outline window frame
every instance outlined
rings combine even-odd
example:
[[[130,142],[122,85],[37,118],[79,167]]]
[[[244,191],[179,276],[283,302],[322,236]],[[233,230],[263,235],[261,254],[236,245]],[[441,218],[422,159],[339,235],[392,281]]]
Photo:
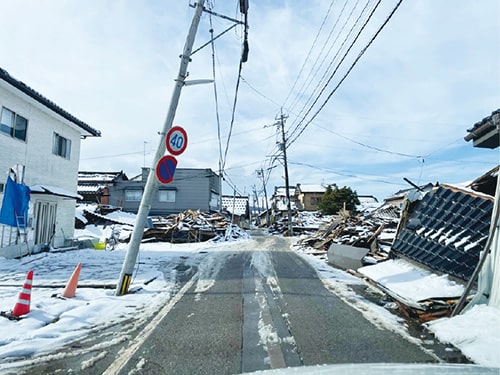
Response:
[[[139,202],[142,200],[143,190],[139,189],[125,189],[124,192],[124,200],[127,202]],[[137,193],[140,193],[137,198]]]
[[[71,139],[65,137],[56,132],[54,132],[53,143],[52,153],[57,156],[59,156],[65,159],[70,160],[71,156],[71,146],[72,142]]]
[[[27,135],[28,129],[28,119],[22,116],[6,107],[2,106],[0,112],[0,132],[10,137],[21,141],[26,142]],[[6,122],[4,122],[5,118],[10,115],[9,124]]]
[[[176,190],[170,189],[161,189],[163,190],[158,190],[158,201],[162,203],[175,203],[176,201]],[[162,197],[165,193],[166,195],[166,199],[162,199]],[[172,200],[172,196],[173,194],[173,198]],[[170,200],[169,198],[170,195]]]

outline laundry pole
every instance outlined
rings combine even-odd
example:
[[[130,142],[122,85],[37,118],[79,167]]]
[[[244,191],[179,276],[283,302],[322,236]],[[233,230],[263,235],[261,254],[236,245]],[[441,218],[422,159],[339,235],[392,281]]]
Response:
[[[126,294],[128,291],[144,231],[151,206],[158,184],[157,178],[155,172],[156,166],[165,153],[166,149],[166,135],[172,126],[182,89],[185,84],[185,80],[187,76],[187,68],[191,58],[191,54],[202,13],[204,9],[204,0],[199,0],[194,5],[195,11],[182,54],[178,75],[176,79],[168,111],[160,137],[159,144],[152,165],[150,169],[138,212],[133,232],[130,240],[128,250],[122,268],[119,280],[117,284],[116,295],[119,296]]]

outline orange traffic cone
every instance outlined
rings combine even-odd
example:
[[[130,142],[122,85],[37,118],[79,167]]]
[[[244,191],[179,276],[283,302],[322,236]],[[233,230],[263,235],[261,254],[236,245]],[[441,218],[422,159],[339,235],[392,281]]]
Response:
[[[27,275],[24,283],[22,291],[19,293],[18,300],[14,308],[11,313],[12,316],[17,317],[28,314],[30,311],[30,305],[31,293],[33,277],[33,272],[34,271],[30,270]]]
[[[63,297],[67,298],[71,298],[75,297],[80,272],[82,264],[80,263],[79,262],[72,274],[62,294]]]

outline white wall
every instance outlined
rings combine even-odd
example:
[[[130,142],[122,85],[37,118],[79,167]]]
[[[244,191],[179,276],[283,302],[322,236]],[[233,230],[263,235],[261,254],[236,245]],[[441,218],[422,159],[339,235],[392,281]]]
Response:
[[[25,169],[24,183],[29,186],[41,184],[58,187],[76,194],[77,190],[77,181],[80,152],[80,131],[76,126],[39,103],[0,80],[0,108],[5,107],[29,120],[28,125],[26,143],[0,132],[0,182],[5,183],[9,168],[17,164],[24,165]],[[52,198],[57,199],[58,205],[56,235],[54,245],[59,246],[63,245],[63,230],[66,237],[72,237],[74,232],[74,220],[75,200],[58,198]],[[69,160],[52,153],[54,131],[64,137],[71,140],[71,155]],[[0,194],[0,205],[4,195]]]

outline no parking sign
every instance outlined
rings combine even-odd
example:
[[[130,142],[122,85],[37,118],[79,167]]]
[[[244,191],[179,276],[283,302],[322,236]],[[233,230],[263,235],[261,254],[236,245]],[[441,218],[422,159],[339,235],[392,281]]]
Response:
[[[172,155],[167,155],[160,159],[157,165],[156,170],[156,174],[158,179],[161,183],[168,184],[173,180],[175,171],[176,170],[177,160]]]

